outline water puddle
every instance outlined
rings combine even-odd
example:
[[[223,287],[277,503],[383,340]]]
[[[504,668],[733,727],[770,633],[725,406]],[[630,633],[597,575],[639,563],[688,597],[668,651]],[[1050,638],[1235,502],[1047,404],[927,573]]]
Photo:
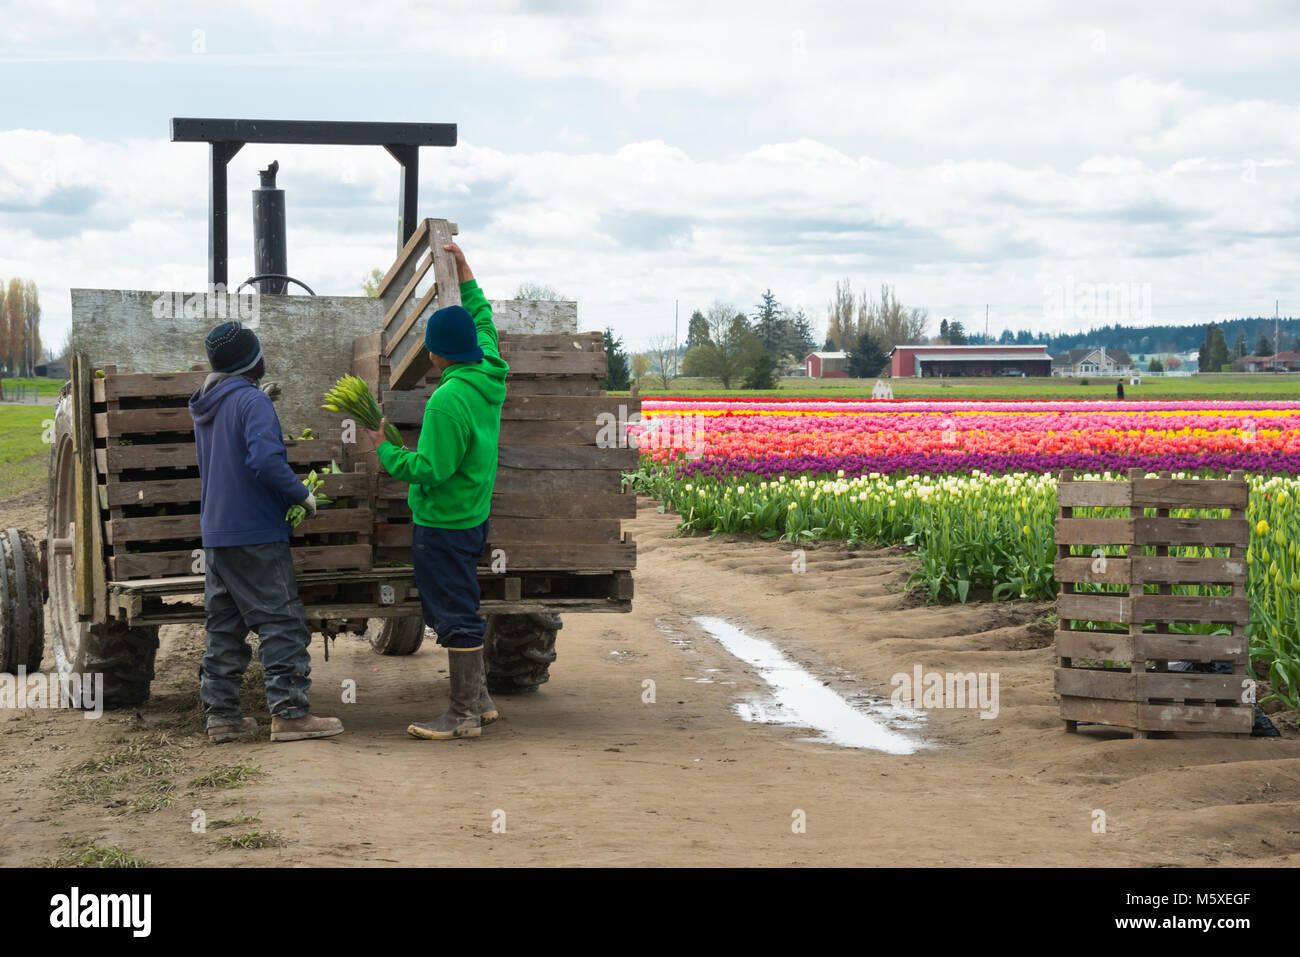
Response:
[[[895,708],[883,699],[868,700],[863,708],[856,707],[788,657],[771,642],[748,635],[730,622],[715,617],[697,617],[693,620],[711,637],[720,642],[727,651],[755,668],[772,689],[770,699],[736,703],[734,710],[743,720],[813,728],[818,736],[806,740],[848,747],[877,750],[892,754],[910,754],[926,745],[895,729],[899,726],[916,728],[923,719],[922,713]]]

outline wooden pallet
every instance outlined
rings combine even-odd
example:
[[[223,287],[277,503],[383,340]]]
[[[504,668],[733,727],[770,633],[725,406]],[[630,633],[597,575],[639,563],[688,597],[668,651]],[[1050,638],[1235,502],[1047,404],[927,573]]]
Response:
[[[1248,488],[1242,472],[1234,471],[1228,480],[1180,480],[1163,471],[1157,479],[1145,479],[1145,469],[1130,469],[1128,481],[1075,481],[1072,470],[1061,472],[1058,488],[1055,577],[1063,585],[1057,601],[1055,685],[1066,730],[1074,733],[1081,721],[1130,728],[1137,739],[1154,732],[1209,733],[1249,736],[1253,723],[1249,647],[1243,628],[1250,620],[1245,552],[1249,543]],[[1174,622],[1229,625],[1229,636],[1171,633]],[[1175,672],[1169,669],[1172,661],[1231,665],[1231,674]],[[1173,595],[1174,585],[1214,585],[1232,592],[1219,595]],[[1171,509],[1227,509],[1226,518],[1171,518]],[[1126,508],[1128,518],[1074,517],[1077,508]],[[1210,547],[1227,553],[1217,558],[1170,554],[1170,549],[1189,546]],[[1105,555],[1106,546],[1124,546],[1125,555]],[[1084,629],[1082,622],[1105,622],[1106,630]],[[1089,589],[1098,585],[1113,586],[1107,593]],[[1154,546],[1155,555],[1144,554],[1143,546]]]
[[[116,581],[190,576],[201,568],[200,485],[188,399],[206,377],[204,372],[120,375],[110,366],[93,383],[93,405],[96,477],[109,578]],[[369,569],[373,526],[369,475],[363,470],[326,475],[320,494],[335,503],[295,528],[290,543],[296,569],[302,570]],[[350,452],[337,433],[310,440],[286,440],[287,460],[301,478],[314,469],[324,472],[333,461],[346,470],[350,467]]]

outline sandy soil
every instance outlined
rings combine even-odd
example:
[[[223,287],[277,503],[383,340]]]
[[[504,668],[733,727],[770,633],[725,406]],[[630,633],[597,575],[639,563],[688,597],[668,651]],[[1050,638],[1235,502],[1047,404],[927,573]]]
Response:
[[[356,637],[338,640],[327,663],[313,640],[315,710],[342,716],[349,733],[326,741],[274,746],[267,741],[211,746],[201,736],[195,710],[201,628],[164,628],[153,700],[143,709],[87,721],[76,713],[29,711],[0,713],[0,864],[43,864],[68,854],[70,842],[91,840],[169,865],[421,864],[1234,865],[1300,864],[1300,736],[1290,729],[1283,739],[1135,741],[1119,730],[1064,734],[1052,696],[1050,628],[1039,620],[1051,605],[1002,603],[930,608],[901,593],[910,562],[900,550],[810,549],[805,574],[792,574],[789,547],[759,542],[675,538],[673,519],[645,506],[631,525],[640,545],[633,614],[570,616],[561,634],[551,682],[535,695],[498,699],[506,719],[475,740],[439,744],[409,738],[404,725],[439,712],[447,694],[445,654],[430,644],[409,658],[378,658]],[[1001,677],[1001,713],[982,721],[975,711],[931,710],[917,736],[934,746],[906,757],[808,742],[808,730],[741,721],[733,703],[766,689],[761,677],[696,626],[698,615],[720,616],[767,640],[846,696],[890,693],[889,676],[920,664],[929,671],[997,671]],[[43,493],[0,504],[0,525],[43,531]],[[200,776],[232,766],[254,776],[235,788],[205,787]],[[196,811],[211,821],[247,815],[246,824],[195,831]],[[245,844],[270,836],[272,847],[228,848],[222,837],[246,836]],[[646,678],[656,682],[656,704],[641,700]],[[346,681],[356,682],[356,704],[340,702]],[[1095,810],[1106,814],[1106,833],[1094,833]],[[806,815],[806,832],[791,829],[795,812]]]

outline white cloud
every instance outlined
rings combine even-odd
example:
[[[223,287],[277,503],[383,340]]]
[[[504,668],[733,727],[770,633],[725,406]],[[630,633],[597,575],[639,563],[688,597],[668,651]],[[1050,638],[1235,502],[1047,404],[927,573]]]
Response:
[[[834,281],[849,274],[861,288],[892,281],[903,299],[982,325],[984,302],[993,303],[993,322],[1041,329],[1042,285],[1068,275],[1084,282],[1151,282],[1155,320],[1200,321],[1291,290],[1288,248],[1299,229],[1291,165],[1300,137],[1293,54],[1300,32],[1297,16],[1268,4],[1151,6],[1114,3],[1050,10],[1009,3],[878,10],[837,5],[595,3],[308,3],[200,5],[134,0],[112,9],[77,0],[15,0],[0,27],[0,66],[19,77],[43,60],[76,61],[86,84],[129,66],[202,65],[208,77],[301,67],[312,93],[267,91],[281,116],[335,118],[331,94],[363,77],[385,91],[382,107],[473,120],[504,117],[517,127],[510,142],[484,141],[467,122],[457,149],[423,151],[421,213],[457,219],[491,295],[509,295],[521,280],[543,281],[578,299],[584,326],[613,325],[635,346],[667,326],[677,297],[685,313],[720,296],[749,307],[768,285],[786,302],[802,302],[819,322]],[[97,139],[37,129],[0,132],[0,276],[29,275],[42,285],[50,342],[66,324],[68,287],[199,287],[206,279],[206,147],[151,139]],[[290,270],[321,292],[354,293],[361,277],[393,256],[396,165],[381,149],[248,147],[230,165],[232,278],[251,272],[248,191],[257,168],[277,158],[288,197]],[[200,86],[114,106],[126,117],[170,115],[172,103]],[[55,91],[46,111],[52,131],[71,104]],[[557,104],[572,103],[550,138],[539,127]]]

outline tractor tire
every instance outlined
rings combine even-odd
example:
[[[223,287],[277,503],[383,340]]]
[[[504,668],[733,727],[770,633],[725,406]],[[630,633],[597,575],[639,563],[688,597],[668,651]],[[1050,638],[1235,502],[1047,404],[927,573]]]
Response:
[[[55,408],[47,515],[49,595],[52,648],[56,671],[64,675],[103,675],[102,707],[109,709],[137,706],[148,700],[158,645],[158,626],[130,627],[116,620],[96,624],[79,616],[72,554],[57,554],[54,541],[71,537],[76,519],[75,482],[77,465],[71,400],[64,396]]]
[[[422,618],[409,617],[395,618],[368,618],[365,636],[375,653],[390,656],[413,654],[419,649],[423,641],[425,626]]]
[[[44,645],[43,578],[39,554],[35,541],[25,532],[10,528],[0,531],[0,672],[15,674],[21,665],[29,671],[39,670]]]
[[[510,615],[488,615],[485,642],[485,667],[487,686],[492,693],[507,694],[533,693],[549,679],[549,667],[556,659],[555,643],[558,630],[563,626],[559,615],[533,613]]]

